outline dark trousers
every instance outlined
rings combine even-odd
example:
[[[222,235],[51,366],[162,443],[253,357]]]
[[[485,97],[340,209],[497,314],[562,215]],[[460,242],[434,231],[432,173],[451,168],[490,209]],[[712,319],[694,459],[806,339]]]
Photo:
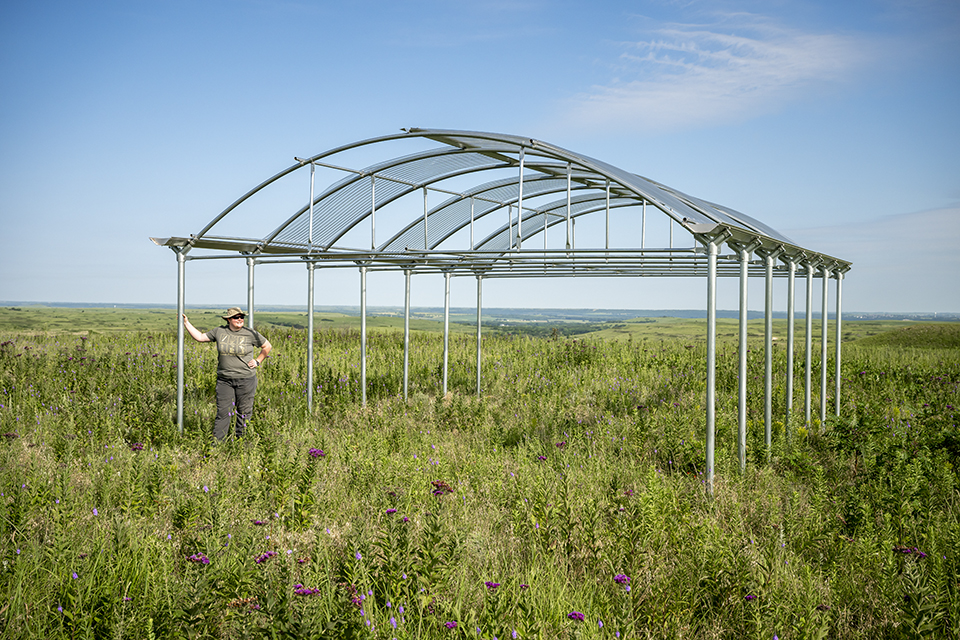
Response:
[[[253,413],[255,395],[258,378],[254,376],[249,378],[228,378],[218,377],[216,386],[217,404],[217,415],[215,421],[213,434],[217,441],[222,441],[229,435],[231,419],[236,415],[236,425],[235,429],[236,437],[243,437],[247,422]]]

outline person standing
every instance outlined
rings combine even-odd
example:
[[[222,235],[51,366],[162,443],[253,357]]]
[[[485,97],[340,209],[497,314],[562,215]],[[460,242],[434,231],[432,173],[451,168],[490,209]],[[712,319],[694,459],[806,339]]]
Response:
[[[235,435],[239,438],[243,436],[249,419],[252,415],[257,384],[256,370],[269,355],[272,345],[263,335],[252,329],[244,327],[245,314],[237,307],[232,307],[221,317],[228,322],[226,326],[218,327],[207,332],[201,332],[192,325],[184,313],[183,320],[185,330],[198,342],[216,342],[218,351],[217,382],[216,386],[217,410],[213,433],[216,442],[221,442],[229,435],[231,420],[235,413],[236,417]],[[254,357],[254,351],[260,349],[259,354]]]

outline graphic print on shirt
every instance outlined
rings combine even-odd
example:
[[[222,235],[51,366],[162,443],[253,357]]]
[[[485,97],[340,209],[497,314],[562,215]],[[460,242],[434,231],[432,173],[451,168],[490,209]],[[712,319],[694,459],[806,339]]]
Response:
[[[217,342],[218,349],[219,353],[227,355],[242,355],[246,349],[246,335],[223,335]]]

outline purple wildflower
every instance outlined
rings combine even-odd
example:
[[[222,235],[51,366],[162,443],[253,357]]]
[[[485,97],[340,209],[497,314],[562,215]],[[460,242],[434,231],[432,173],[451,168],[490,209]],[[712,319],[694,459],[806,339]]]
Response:
[[[389,514],[393,514],[397,512],[397,509],[393,508],[390,508],[386,510],[386,514],[391,515]]]
[[[444,626],[449,629],[455,629],[458,625],[459,624],[455,621],[449,621],[445,623],[444,622]]]
[[[614,576],[614,581],[619,584],[624,585],[629,585],[631,579],[627,575],[623,574],[618,574]]]
[[[574,620],[580,622],[582,622],[586,619],[583,613],[575,611],[571,612],[567,614],[568,619]]]
[[[202,564],[206,565],[210,562],[208,557],[203,554],[201,551],[185,558],[190,562]]]
[[[316,448],[312,448],[309,450],[309,454],[313,459],[325,457],[326,453],[321,449]]]
[[[491,592],[495,591],[500,585],[500,583],[490,582],[492,581],[487,581],[484,584]]]
[[[748,601],[751,601],[757,598],[757,596],[755,595],[746,595],[744,599]]]
[[[265,562],[277,554],[277,552],[273,551],[268,551],[258,556],[255,560],[256,564],[261,564]]]

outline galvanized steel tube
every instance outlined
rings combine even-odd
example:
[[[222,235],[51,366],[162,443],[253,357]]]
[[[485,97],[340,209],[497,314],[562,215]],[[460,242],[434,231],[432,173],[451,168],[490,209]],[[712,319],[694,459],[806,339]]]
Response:
[[[841,366],[841,302],[842,280],[844,275],[842,271],[836,270],[836,277],[837,281],[836,290],[836,324],[835,333],[836,337],[835,352],[835,416],[840,417]]]
[[[809,428],[811,424],[811,415],[812,377],[811,373],[812,363],[812,290],[814,264],[807,263],[806,268],[806,306],[805,329],[805,401],[804,405],[805,419],[805,425]]]
[[[450,319],[450,281],[451,275],[449,271],[444,273],[444,328],[443,351],[443,394],[446,395],[448,388],[449,341]]]
[[[764,324],[764,352],[765,356],[764,363],[764,437],[767,459],[770,457],[772,441],[772,389],[773,311],[773,265],[774,259],[773,255],[768,253],[765,257],[765,301]]]
[[[308,273],[307,328],[308,335],[307,340],[306,380],[307,390],[307,404],[308,412],[312,412],[314,387],[313,375],[314,371],[314,289],[315,264],[312,261],[306,263]]]
[[[477,275],[477,319],[476,342],[476,389],[478,398],[481,393],[481,321],[482,299],[482,276]]]
[[[184,323],[183,319],[185,312],[185,256],[182,249],[176,249],[178,265],[178,282],[177,305],[178,310],[177,321],[177,422],[179,434],[183,435],[184,411],[184,352],[185,348],[184,341]]]
[[[706,410],[706,483],[708,494],[713,495],[713,487],[715,456],[715,395],[716,373],[716,288],[718,245],[713,239],[707,242],[708,262],[707,293],[707,335]]]
[[[252,256],[248,256],[246,260],[248,267],[247,305],[247,313],[248,319],[246,325],[249,329],[254,329],[254,271],[255,261]]]
[[[741,472],[745,471],[746,459],[747,389],[747,349],[748,291],[748,278],[749,252],[744,249],[740,249],[740,297],[739,320],[739,361],[738,384],[739,389],[738,398],[738,435],[737,439],[738,451],[738,459]]]
[[[787,363],[785,419],[784,424],[786,441],[790,441],[790,428],[793,403],[794,371],[795,327],[795,285],[796,263],[792,258],[787,261],[788,267],[787,317]]]
[[[366,303],[367,283],[366,285],[367,270],[367,266],[360,266],[360,298],[361,326],[360,330],[361,336],[361,376],[362,398],[362,405],[366,406],[367,394],[366,375],[367,361],[366,357],[367,347],[366,324]]]
[[[820,429],[822,433],[825,428],[827,405],[827,384],[828,330],[828,294],[829,272],[826,266],[822,266],[822,328],[821,351],[821,379],[820,402]]]
[[[403,365],[403,394],[404,400],[408,400],[409,370],[410,330],[410,301],[411,279],[411,270],[405,268],[404,273],[405,283],[404,306],[404,342]]]

